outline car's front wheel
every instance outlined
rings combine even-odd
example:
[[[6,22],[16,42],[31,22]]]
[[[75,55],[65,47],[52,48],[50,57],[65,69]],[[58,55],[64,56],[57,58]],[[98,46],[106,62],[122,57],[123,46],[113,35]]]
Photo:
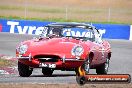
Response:
[[[108,72],[109,64],[109,60],[110,59],[106,58],[106,62],[102,64],[98,67],[96,69],[96,73],[99,74],[107,74]]]
[[[18,61],[18,67],[19,75],[23,77],[29,77],[32,73],[33,69],[26,65],[25,65]]]
[[[42,72],[44,76],[52,76],[53,72],[53,69],[47,68],[42,68]]]
[[[89,73],[90,67],[90,59],[88,58],[84,63],[84,64],[76,69],[75,70],[77,76],[82,76]]]
[[[86,74],[88,74],[90,69],[90,59],[87,59],[84,64],[84,69]]]

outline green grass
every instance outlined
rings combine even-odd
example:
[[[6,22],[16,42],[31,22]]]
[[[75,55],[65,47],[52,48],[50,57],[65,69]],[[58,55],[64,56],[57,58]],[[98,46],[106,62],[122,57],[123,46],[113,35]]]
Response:
[[[32,7],[26,6],[28,7],[16,6],[0,6],[0,10],[17,10],[21,11],[25,10],[25,8],[29,11],[36,12],[40,12],[44,13],[42,12],[47,13],[65,13],[66,11],[66,9],[64,8],[55,8],[57,7],[53,8],[54,7],[50,8],[52,7],[48,8],[50,7],[44,7],[40,8],[42,7],[38,8]],[[76,13],[89,14],[99,13],[103,12],[103,10],[97,9],[91,9],[93,10],[87,9],[76,9],[78,8],[75,9],[71,8],[73,9],[69,8],[67,9],[72,13]]]
[[[0,58],[0,68],[3,67],[16,66],[17,64],[17,60],[16,62],[14,61],[3,59]]]
[[[24,10],[24,8],[23,7],[11,6],[0,6],[0,10]]]
[[[46,8],[42,7],[44,8],[39,7],[41,8],[30,7],[26,6],[28,7],[16,6],[0,6],[0,10],[15,10],[24,11],[25,9],[29,11],[36,12],[41,12],[54,13],[64,13],[66,11],[60,8],[59,9],[57,8]]]
[[[0,19],[4,19],[13,20],[26,20],[39,21],[43,21],[56,22],[89,22],[85,20],[72,19],[69,19],[67,20],[63,18],[27,18],[16,16],[0,16]],[[109,24],[125,24],[127,23],[119,22],[104,22],[106,21],[102,22],[89,21],[90,24],[91,23],[96,23]]]
[[[30,0],[26,1],[20,0],[12,0],[10,3],[10,0],[6,0],[0,3],[0,18],[12,19],[33,20],[45,21],[64,22],[86,22],[110,24],[132,24],[132,13],[131,6],[132,1],[130,0],[118,0],[114,1],[108,0],[110,1],[102,0],[98,2],[95,0],[88,0],[82,1],[84,0],[78,0],[78,2],[77,2],[74,0],[62,0],[58,2],[58,0],[55,0],[54,2],[51,0],[33,0],[35,1]]]
[[[23,15],[21,16],[13,14],[12,16],[12,12],[9,12],[11,13],[5,15],[1,14],[0,13],[0,18],[6,19],[10,19],[11,21],[11,19],[24,20],[34,20],[45,21],[62,22],[88,22],[95,23],[112,24],[131,24],[132,22],[131,20],[124,22],[126,21],[122,21],[116,20],[115,22],[115,17],[113,21],[112,19],[113,19],[112,17],[110,22],[109,23],[106,17],[101,17],[99,16],[103,14],[107,15],[107,10],[105,9],[91,9],[93,10],[89,9],[75,8],[68,8],[68,18],[67,20],[65,16],[66,14],[66,10],[65,8],[51,7],[38,7],[26,6],[26,10],[30,12],[27,12],[27,14],[30,13],[32,13],[33,16],[27,17],[25,18]],[[6,11],[6,12],[10,11],[16,12],[16,13],[20,11],[24,13],[25,7],[23,6],[7,6],[1,5],[0,8],[1,11]],[[127,15],[131,15],[132,13],[132,12],[125,10],[127,14]],[[48,14],[44,18],[40,16],[39,18],[39,15],[42,15],[43,14]],[[112,11],[115,13],[117,13],[114,10]],[[38,16],[34,15],[34,14],[38,14]],[[54,16],[56,15],[61,15],[59,16]],[[97,16],[97,19],[94,19],[94,17],[96,18]],[[121,12],[122,14],[122,11]],[[49,15],[51,16],[48,16]]]

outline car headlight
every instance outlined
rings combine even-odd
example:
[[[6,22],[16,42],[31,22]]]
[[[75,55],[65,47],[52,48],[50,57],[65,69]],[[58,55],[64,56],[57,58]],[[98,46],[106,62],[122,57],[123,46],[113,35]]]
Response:
[[[74,46],[71,52],[72,55],[78,57],[79,57],[83,54],[84,50],[82,46]]]
[[[20,45],[19,48],[19,54],[25,54],[28,48],[28,46],[26,45]]]

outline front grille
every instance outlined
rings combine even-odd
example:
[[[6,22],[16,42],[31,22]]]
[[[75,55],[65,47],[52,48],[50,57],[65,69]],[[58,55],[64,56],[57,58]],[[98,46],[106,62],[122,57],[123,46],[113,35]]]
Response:
[[[61,59],[59,56],[53,55],[37,55],[33,57],[35,58],[33,59],[36,59],[41,62],[56,62]]]

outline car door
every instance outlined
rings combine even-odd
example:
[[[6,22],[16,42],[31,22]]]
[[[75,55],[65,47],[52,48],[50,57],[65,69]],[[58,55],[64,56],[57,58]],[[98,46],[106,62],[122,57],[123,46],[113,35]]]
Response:
[[[103,60],[105,55],[104,54],[104,46],[103,48],[102,44],[96,43],[96,55],[95,53],[96,61],[97,65],[98,64],[102,63],[102,59]]]
[[[91,65],[95,65],[99,64],[99,58],[100,60],[99,56],[100,58],[99,45],[96,43],[94,41],[91,47],[91,52],[95,53],[94,54],[94,57],[93,57]]]
[[[99,44],[99,62],[100,64],[105,62],[104,61],[104,60],[106,56],[106,54],[105,47],[101,44],[103,43]]]
[[[103,41],[102,44],[104,48],[104,60],[102,61],[106,61],[107,56],[108,58],[108,53],[112,52],[109,50],[111,50],[110,47],[109,43],[107,41]]]
[[[104,54],[106,54],[105,51],[105,47],[104,47],[102,39],[99,33],[99,31],[95,30],[94,29],[95,35],[95,42],[98,47],[97,53],[98,51],[98,58],[97,56],[98,60],[98,62],[97,60],[98,64],[100,64],[104,62],[104,59],[106,55]]]

